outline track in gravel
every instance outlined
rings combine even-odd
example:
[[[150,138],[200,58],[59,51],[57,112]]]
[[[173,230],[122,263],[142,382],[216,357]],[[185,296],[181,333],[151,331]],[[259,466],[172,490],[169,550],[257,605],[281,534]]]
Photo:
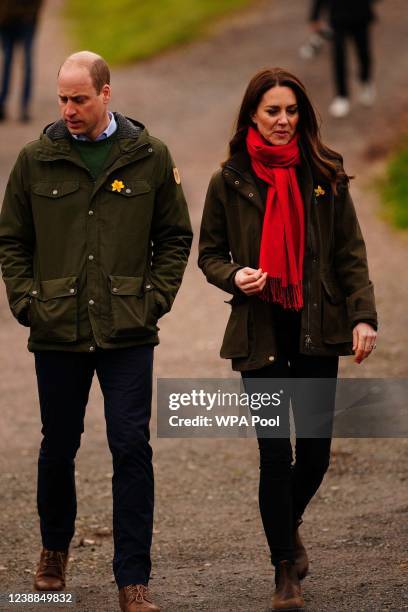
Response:
[[[353,192],[366,239],[381,321],[381,332],[375,356],[357,368],[350,359],[342,359],[343,376],[401,377],[407,375],[407,238],[382,223],[377,214],[378,202],[372,187],[390,143],[397,139],[402,119],[407,113],[408,53],[406,49],[405,0],[379,2],[380,22],[375,31],[379,100],[370,112],[357,107],[348,121],[333,122],[324,113],[331,96],[327,53],[308,64],[298,59],[297,49],[305,36],[305,1],[270,0],[222,24],[209,39],[136,66],[113,71],[114,108],[144,122],[152,133],[168,143],[181,171],[194,225],[198,229],[205,189],[210,176],[224,156],[235,113],[248,79],[262,65],[283,65],[303,78],[323,116],[323,133],[327,142],[344,154],[347,172],[356,176]],[[272,575],[257,509],[257,452],[254,440],[157,440],[153,434],[157,490],[152,586],[157,601],[168,611],[266,611],[272,590]],[[303,585],[308,611],[336,612],[408,609],[407,482],[407,440],[335,440],[332,467],[307,514],[303,530],[312,558],[312,572]],[[39,548],[35,501],[35,463],[40,434],[32,356],[25,350],[26,332],[11,320],[2,286],[0,303],[1,479],[0,591],[29,591]],[[77,461],[79,502],[77,532],[73,543],[68,588],[77,594],[77,611],[116,611],[117,597],[110,570],[111,540],[110,458],[106,446],[101,397],[96,384],[91,395],[82,447]],[[221,292],[208,285],[196,267],[196,243],[174,311],[162,321],[161,344],[156,353],[156,377],[227,377],[231,375],[229,364],[218,357],[219,344],[228,313]],[[0,126],[0,188],[3,192],[9,171],[20,147],[56,116],[54,85],[57,66],[71,49],[64,38],[58,13],[61,2],[53,1],[47,4],[38,42],[38,80],[35,121],[27,127],[11,121]],[[27,605],[23,610],[41,610]]]

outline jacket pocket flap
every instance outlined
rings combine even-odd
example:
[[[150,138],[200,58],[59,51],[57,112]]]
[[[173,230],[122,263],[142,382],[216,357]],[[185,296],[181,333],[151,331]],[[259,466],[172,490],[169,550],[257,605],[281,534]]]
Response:
[[[129,181],[121,181],[117,179],[118,185],[114,188],[115,181],[112,182],[110,181],[105,184],[105,189],[108,191],[113,192],[126,197],[131,197],[147,193],[151,191],[151,187],[148,182],[142,179],[133,180]]]
[[[130,296],[136,296],[140,297],[143,293],[143,286],[144,280],[142,276],[138,277],[133,277],[115,276],[109,275],[110,283],[110,289],[111,293],[115,295]]]
[[[336,281],[330,276],[321,276],[321,280],[325,290],[332,304],[336,304],[340,303],[346,299],[342,292],[338,286]]]
[[[45,301],[63,297],[71,297],[77,295],[77,277],[72,276],[63,278],[43,281],[39,281],[30,292],[30,296],[41,301]]]
[[[79,188],[79,181],[61,181],[59,182],[43,182],[37,183],[33,185],[33,193],[37,195],[48,197],[56,199],[77,191]]]

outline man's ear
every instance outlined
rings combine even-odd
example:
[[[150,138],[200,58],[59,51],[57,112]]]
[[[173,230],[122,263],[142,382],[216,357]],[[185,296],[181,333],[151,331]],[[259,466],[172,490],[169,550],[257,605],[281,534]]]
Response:
[[[105,84],[102,88],[101,93],[103,97],[103,100],[104,104],[108,104],[109,101],[111,97],[111,88],[109,84]]]

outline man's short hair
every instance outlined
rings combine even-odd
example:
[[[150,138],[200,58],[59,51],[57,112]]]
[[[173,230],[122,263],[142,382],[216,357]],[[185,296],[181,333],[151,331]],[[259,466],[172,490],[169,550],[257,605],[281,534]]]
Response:
[[[98,95],[105,84],[110,84],[110,71],[108,66],[106,62],[102,58],[98,58],[91,64],[90,69],[90,75],[95,89]]]

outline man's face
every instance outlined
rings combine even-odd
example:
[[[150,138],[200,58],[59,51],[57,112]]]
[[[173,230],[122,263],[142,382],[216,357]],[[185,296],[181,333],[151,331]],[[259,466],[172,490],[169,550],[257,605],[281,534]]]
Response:
[[[89,72],[86,68],[78,66],[67,66],[62,68],[58,78],[58,96],[61,115],[69,132],[74,135],[85,135],[92,139],[96,138],[106,127],[107,113],[107,107],[110,97],[110,86],[106,84],[98,95],[95,89]]]

